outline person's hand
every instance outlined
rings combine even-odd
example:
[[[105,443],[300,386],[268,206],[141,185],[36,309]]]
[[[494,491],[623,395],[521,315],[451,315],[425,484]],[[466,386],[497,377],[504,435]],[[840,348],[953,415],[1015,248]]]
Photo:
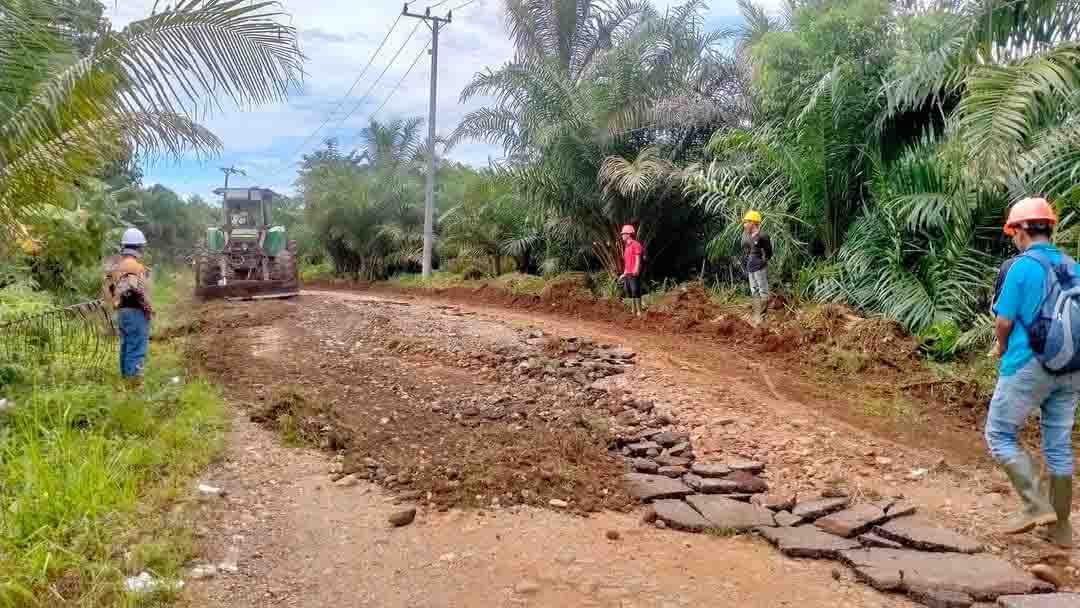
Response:
[[[618,280],[625,280],[625,279],[627,276],[626,272],[625,274],[624,272],[619,278]]]

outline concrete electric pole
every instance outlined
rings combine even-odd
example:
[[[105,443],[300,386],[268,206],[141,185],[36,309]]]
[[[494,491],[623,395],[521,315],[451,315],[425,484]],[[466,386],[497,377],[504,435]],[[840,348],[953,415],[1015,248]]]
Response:
[[[435,145],[438,51],[439,33],[441,26],[452,22],[452,13],[448,12],[445,18],[431,16],[430,8],[426,9],[424,14],[409,13],[407,2],[403,8],[402,14],[407,17],[422,19],[432,31],[431,60],[430,90],[428,126],[428,136],[429,168],[426,181],[422,275],[425,279],[431,277],[434,240],[433,235],[437,163]]]
[[[225,174],[224,183],[224,188],[228,190],[229,179],[230,175],[237,174],[246,176],[246,172],[241,169],[236,168],[235,165],[228,167],[220,167],[220,170]]]

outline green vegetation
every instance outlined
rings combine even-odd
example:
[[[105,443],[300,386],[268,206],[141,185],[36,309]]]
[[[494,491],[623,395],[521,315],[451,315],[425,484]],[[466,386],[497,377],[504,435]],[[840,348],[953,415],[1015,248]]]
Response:
[[[0,605],[33,605],[29,597],[52,597],[72,605],[103,605],[117,602],[124,576],[147,570],[161,577],[173,577],[193,554],[184,524],[158,512],[165,505],[190,491],[190,481],[220,451],[226,419],[223,403],[208,383],[187,377],[178,350],[155,342],[143,395],[117,391],[118,380],[68,384],[35,391],[11,391],[8,396],[16,406],[3,418],[3,438],[0,442],[0,509]]]
[[[494,100],[465,116],[447,142],[484,141],[503,145],[508,157],[482,171],[444,164],[440,170],[437,266],[468,278],[495,277],[507,271],[543,276],[574,270],[618,276],[621,271],[620,225],[634,223],[646,250],[645,275],[654,291],[690,279],[741,287],[740,219],[748,208],[762,210],[776,249],[770,275],[796,305],[828,300],[892,318],[920,337],[927,355],[943,361],[984,346],[991,284],[997,265],[1012,252],[1000,229],[1009,204],[1027,195],[1044,195],[1055,201],[1062,220],[1058,243],[1078,253],[1076,119],[1080,112],[1080,7],[1056,0],[946,0],[924,3],[877,0],[790,0],[778,14],[769,14],[749,0],[740,2],[745,24],[733,30],[709,31],[703,18],[705,3],[694,0],[661,13],[647,2],[611,3],[594,0],[506,0],[508,34],[516,46],[512,60],[478,73],[462,93],[463,101],[487,96]],[[383,125],[373,123],[365,152],[337,172],[344,159],[331,148],[308,157],[302,181],[305,205],[338,274],[371,279],[416,270],[422,202],[422,153],[416,119]],[[599,292],[615,295],[616,285],[598,274]]]
[[[120,230],[133,224],[144,229],[156,246],[148,260],[156,269],[153,297],[159,314],[153,327],[160,337],[186,321],[176,310],[176,293],[188,290],[164,264],[180,262],[212,210],[201,200],[182,201],[166,188],[141,189],[138,161],[190,154],[206,157],[220,149],[218,138],[194,121],[230,102],[240,107],[283,100],[299,79],[301,58],[294,31],[271,4],[237,0],[193,0],[164,6],[120,31],[112,30],[99,0],[0,0],[0,267],[0,322],[13,321],[67,304],[95,299],[100,290],[103,257],[115,251]],[[175,500],[188,494],[193,477],[220,453],[227,421],[225,406],[213,388],[187,371],[180,343],[154,341],[143,392],[124,392],[111,346],[90,354],[59,325],[24,323],[3,333],[5,359],[0,361],[0,563],[0,606],[117,606],[160,605],[172,591],[137,597],[125,593],[124,578],[144,570],[164,579],[175,577],[195,552],[185,508],[172,508]],[[25,349],[22,343],[11,344],[16,334],[48,348]],[[103,358],[93,369],[70,363],[90,356]],[[34,358],[8,360],[7,354],[34,349]],[[93,326],[80,327],[94,337]]]
[[[34,286],[59,294],[62,301],[75,301],[97,291],[101,256],[110,251],[124,225],[138,225],[161,240],[160,261],[180,257],[197,225],[204,222],[207,206],[198,200],[183,204],[171,193],[161,189],[139,190],[138,160],[174,157],[189,153],[206,157],[220,150],[220,140],[190,117],[204,117],[228,102],[240,107],[284,100],[299,79],[301,58],[294,29],[284,25],[273,3],[246,3],[235,0],[196,0],[173,5],[115,32],[103,15],[103,5],[98,0],[0,0],[0,203],[0,289],[8,285],[17,274]]]
[[[114,364],[104,377],[52,376],[48,384],[29,383],[4,386],[1,396],[13,405],[0,414],[0,606],[30,606],[45,600],[76,606],[131,605],[164,597],[125,597],[123,589],[124,578],[145,570],[163,578],[177,577],[183,564],[195,555],[185,512],[165,510],[173,501],[189,494],[192,478],[216,457],[223,444],[227,416],[223,401],[208,383],[189,374],[179,344],[157,341],[152,345],[144,392],[124,392]],[[153,295],[159,311],[154,333],[183,322],[185,310],[175,295],[188,289],[169,271],[156,278]],[[24,308],[35,310],[49,303],[42,292],[30,292]],[[13,287],[2,290],[13,301]]]

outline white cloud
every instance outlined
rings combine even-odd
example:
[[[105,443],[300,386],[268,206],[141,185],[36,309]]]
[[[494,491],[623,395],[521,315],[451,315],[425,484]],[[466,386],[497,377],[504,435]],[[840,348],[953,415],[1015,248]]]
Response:
[[[211,196],[209,192],[221,180],[217,165],[234,163],[250,168],[252,182],[290,184],[298,155],[290,155],[329,116],[329,124],[299,152],[311,152],[324,137],[336,136],[346,148],[379,105],[390,96],[379,118],[402,116],[427,116],[430,59],[425,53],[393,96],[390,92],[431,36],[423,23],[381,80],[372,88],[374,82],[418,22],[403,17],[379,54],[345,103],[340,102],[398,16],[402,6],[399,0],[363,0],[354,3],[337,0],[285,0],[284,5],[299,33],[302,49],[308,59],[303,90],[285,104],[244,110],[229,108],[203,122],[225,143],[221,162],[198,164],[187,162],[175,168],[147,167],[147,179],[190,193]],[[479,70],[500,65],[512,57],[512,46],[503,25],[502,0],[478,0],[453,14],[453,21],[440,32],[440,43],[437,132],[445,134],[452,130],[467,112],[484,104],[482,100],[459,104],[460,91]],[[149,14],[155,0],[106,0],[107,14],[117,29]],[[489,157],[501,157],[501,149],[481,143],[466,143],[452,150],[451,159],[485,166]],[[738,16],[735,0],[716,0],[710,3],[709,16]],[[436,15],[466,0],[451,0],[434,10]],[[658,9],[681,3],[677,0],[656,0]],[[774,10],[783,0],[765,0],[761,3]],[[413,2],[411,10],[421,13],[426,2]],[[370,98],[361,98],[370,89]]]

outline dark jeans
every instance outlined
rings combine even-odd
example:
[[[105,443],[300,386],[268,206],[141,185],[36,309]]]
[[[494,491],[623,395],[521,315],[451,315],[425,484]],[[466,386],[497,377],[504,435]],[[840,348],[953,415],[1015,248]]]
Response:
[[[624,289],[628,297],[634,299],[641,298],[640,280],[638,276],[629,276],[629,275],[623,278],[624,284]]]
[[[121,339],[120,350],[120,370],[123,378],[142,377],[145,358],[147,354],[150,329],[150,325],[145,313],[141,309],[131,308],[121,308],[118,312],[118,322]]]

